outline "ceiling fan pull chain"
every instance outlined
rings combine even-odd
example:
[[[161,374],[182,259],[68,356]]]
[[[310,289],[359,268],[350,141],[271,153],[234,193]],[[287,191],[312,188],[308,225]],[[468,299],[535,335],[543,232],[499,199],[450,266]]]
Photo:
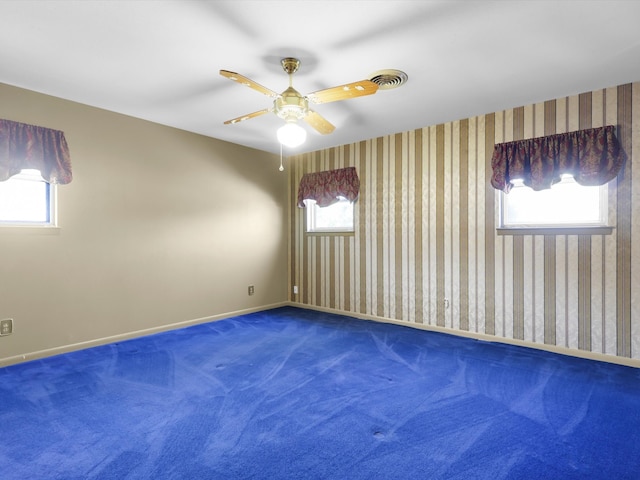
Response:
[[[283,162],[283,146],[281,142],[280,144],[280,163],[279,170],[280,172],[284,171]]]

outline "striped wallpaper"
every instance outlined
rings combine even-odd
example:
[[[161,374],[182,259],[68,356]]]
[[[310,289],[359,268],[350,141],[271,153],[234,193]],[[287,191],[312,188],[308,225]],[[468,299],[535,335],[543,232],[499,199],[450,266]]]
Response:
[[[290,301],[340,311],[461,331],[640,360],[640,224],[633,214],[640,204],[640,83],[634,83],[355,143],[289,158],[290,212]],[[611,234],[583,235],[499,235],[496,231],[498,193],[489,185],[493,144],[607,125],[618,125],[617,135],[628,158],[620,177],[609,183],[609,221],[614,228]],[[356,205],[356,233],[350,236],[326,236],[304,234],[304,210],[295,207],[298,182],[304,173],[355,165],[361,180],[361,193]],[[293,285],[298,286],[299,294],[293,295]]]

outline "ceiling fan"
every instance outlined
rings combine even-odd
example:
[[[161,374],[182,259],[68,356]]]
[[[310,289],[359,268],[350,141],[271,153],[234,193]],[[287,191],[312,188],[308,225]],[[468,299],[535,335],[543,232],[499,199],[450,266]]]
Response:
[[[322,135],[330,134],[335,130],[335,126],[309,107],[309,103],[318,104],[333,102],[374,94],[378,90],[379,85],[370,80],[366,79],[351,83],[317,91],[303,96],[293,87],[293,74],[299,69],[300,61],[295,58],[288,57],[281,60],[281,64],[284,70],[289,76],[289,87],[279,94],[267,88],[240,74],[225,70],[220,70],[221,75],[251,88],[274,99],[271,107],[225,121],[224,124],[233,124],[272,112],[285,121],[285,125],[279,129],[278,136],[279,142],[289,146],[297,146],[306,140],[306,131],[297,124],[298,120],[303,120]],[[292,137],[288,138],[289,133]]]

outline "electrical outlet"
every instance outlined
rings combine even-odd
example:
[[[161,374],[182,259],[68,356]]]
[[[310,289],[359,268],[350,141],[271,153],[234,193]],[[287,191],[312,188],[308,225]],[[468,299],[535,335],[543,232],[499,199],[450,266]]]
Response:
[[[293,294],[296,295],[298,294],[298,286],[293,286]]]
[[[13,331],[13,319],[7,318],[9,319],[6,319],[0,320],[0,336],[10,335]]]
[[[254,287],[255,286],[251,285],[249,286],[248,287],[248,295],[254,295],[255,292]]]

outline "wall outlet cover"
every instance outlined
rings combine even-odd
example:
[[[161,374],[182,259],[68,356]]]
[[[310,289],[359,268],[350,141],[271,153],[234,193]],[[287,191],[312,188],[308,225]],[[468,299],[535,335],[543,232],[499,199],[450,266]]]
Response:
[[[4,319],[0,320],[0,336],[10,335],[13,331],[13,319]]]

